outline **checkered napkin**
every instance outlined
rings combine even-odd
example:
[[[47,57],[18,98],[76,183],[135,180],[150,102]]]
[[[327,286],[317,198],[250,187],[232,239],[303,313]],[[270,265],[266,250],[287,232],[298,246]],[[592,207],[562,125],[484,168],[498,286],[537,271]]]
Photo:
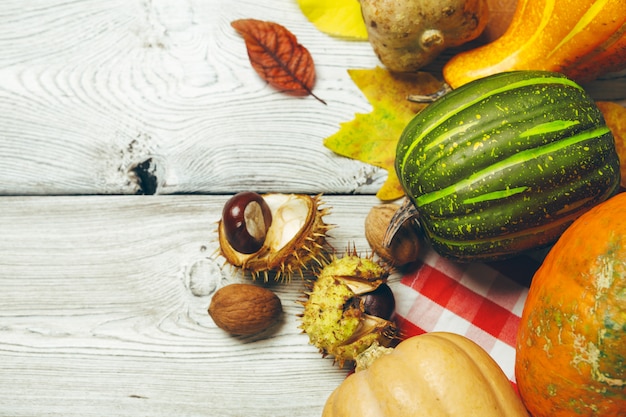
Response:
[[[515,386],[514,366],[516,334],[531,278],[541,262],[540,257],[522,256],[509,260],[486,264],[482,263],[460,264],[442,258],[429,248],[418,262],[401,272],[399,282],[393,280],[397,319],[400,328],[404,335],[411,336],[433,331],[448,331],[464,335],[484,348],[497,362]]]

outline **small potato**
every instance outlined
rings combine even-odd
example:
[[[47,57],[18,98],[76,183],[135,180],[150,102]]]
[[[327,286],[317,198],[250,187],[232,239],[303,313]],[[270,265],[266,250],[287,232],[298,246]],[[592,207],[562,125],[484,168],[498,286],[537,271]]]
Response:
[[[377,0],[360,0],[362,13],[368,33],[369,40],[376,54],[387,69],[393,72],[405,72],[416,71],[434,60],[444,49],[459,46],[478,37],[487,25],[489,14],[487,0],[407,0],[399,1]]]

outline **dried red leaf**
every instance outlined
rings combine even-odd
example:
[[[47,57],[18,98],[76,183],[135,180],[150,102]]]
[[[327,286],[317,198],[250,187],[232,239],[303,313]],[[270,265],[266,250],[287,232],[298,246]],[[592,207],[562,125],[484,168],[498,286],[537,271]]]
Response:
[[[312,89],[315,82],[315,67],[312,57],[307,49],[298,42],[296,36],[283,26],[273,22],[264,21],[253,19],[242,19],[233,21],[231,25],[244,39],[251,64],[257,73],[273,87],[291,94],[300,96],[311,95],[321,102],[325,104],[323,100],[313,94]]]

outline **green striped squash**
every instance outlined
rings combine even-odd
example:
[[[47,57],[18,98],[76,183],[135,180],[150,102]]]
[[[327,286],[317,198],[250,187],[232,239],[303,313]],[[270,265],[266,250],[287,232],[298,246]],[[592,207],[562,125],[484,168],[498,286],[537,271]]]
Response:
[[[405,192],[414,205],[423,231],[435,250],[444,256],[460,261],[480,261],[501,259],[553,243],[574,220],[593,206],[605,200],[619,189],[619,162],[613,137],[595,103],[579,85],[560,74],[541,71],[513,71],[494,75],[468,83],[430,104],[410,121],[402,134],[397,147],[395,168]]]

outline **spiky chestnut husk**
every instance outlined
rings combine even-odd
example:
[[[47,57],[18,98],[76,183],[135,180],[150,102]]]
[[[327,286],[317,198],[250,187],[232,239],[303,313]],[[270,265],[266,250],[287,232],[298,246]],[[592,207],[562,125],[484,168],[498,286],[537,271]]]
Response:
[[[387,268],[370,257],[361,257],[353,251],[341,257],[336,257],[319,272],[305,302],[300,327],[309,337],[310,343],[318,348],[323,356],[331,356],[342,368],[347,361],[352,361],[362,352],[374,343],[390,347],[397,339],[398,331],[394,322],[386,318],[377,317],[366,312],[364,304],[364,296],[386,283],[389,273]]]
[[[330,208],[324,206],[320,195],[312,196],[300,194],[292,194],[270,193],[261,196],[270,208],[272,220],[267,232],[263,245],[256,252],[247,254],[239,252],[232,247],[226,236],[223,218],[218,223],[218,232],[221,255],[225,258],[227,262],[245,272],[249,272],[254,280],[261,276],[265,281],[269,280],[270,273],[276,280],[290,280],[295,273],[303,277],[303,271],[314,265],[321,268],[325,263],[328,250],[326,239],[327,233],[335,225],[326,224],[323,217],[330,213]]]

